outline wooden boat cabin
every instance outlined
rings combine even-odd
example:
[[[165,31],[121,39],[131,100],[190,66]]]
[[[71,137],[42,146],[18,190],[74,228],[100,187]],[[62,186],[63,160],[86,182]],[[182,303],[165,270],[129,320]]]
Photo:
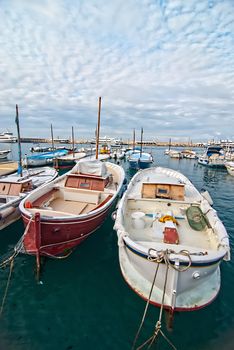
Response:
[[[6,201],[6,197],[20,196],[20,193],[24,193],[29,191],[32,190],[33,186],[32,185],[32,180],[26,179],[22,179],[22,181],[21,178],[17,180],[1,179],[0,182],[0,201],[1,203],[5,203]]]

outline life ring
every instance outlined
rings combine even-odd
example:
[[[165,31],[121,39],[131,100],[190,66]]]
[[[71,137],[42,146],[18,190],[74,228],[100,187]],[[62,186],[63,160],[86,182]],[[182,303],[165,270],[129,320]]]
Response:
[[[178,224],[178,222],[173,216],[169,215],[164,215],[163,217],[159,218],[159,221],[165,223],[167,221],[171,221],[176,224]]]
[[[30,201],[26,201],[25,204],[25,208],[32,208],[33,207],[31,202]]]

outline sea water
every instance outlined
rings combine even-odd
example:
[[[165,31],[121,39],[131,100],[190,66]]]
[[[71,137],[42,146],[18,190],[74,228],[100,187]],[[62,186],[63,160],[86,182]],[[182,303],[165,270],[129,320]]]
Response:
[[[35,257],[22,255],[16,257],[9,287],[0,321],[0,350],[73,350],[93,349],[97,350],[118,349],[124,350],[131,349],[133,341],[141,320],[146,303],[128,287],[121,275],[118,259],[118,250],[116,233],[113,229],[113,221],[109,216],[103,226],[92,235],[65,260],[42,259],[42,269],[39,284],[35,277]],[[212,304],[199,311],[176,313],[172,330],[168,330],[166,312],[162,315],[162,330],[179,350],[234,349],[234,343],[232,332],[234,324],[234,299],[233,295],[234,275],[234,265],[233,260],[221,263],[221,274],[222,280],[220,293]],[[178,170],[188,177],[199,190],[203,189],[208,190],[214,202],[214,207],[217,211],[229,234],[231,247],[233,248],[234,236],[234,178],[229,175],[225,169],[210,169],[197,164],[197,160],[181,159],[172,159],[164,155],[164,148],[153,148],[154,165],[167,167]],[[11,254],[16,243],[24,231],[22,223],[20,220],[0,232],[0,248],[1,260],[7,255]],[[155,324],[159,316],[159,309],[150,305],[138,343],[139,345],[152,335]],[[0,270],[0,304],[4,295],[9,273],[9,267]],[[171,349],[161,335],[152,349]],[[128,181],[135,174],[135,170],[129,169],[128,162],[123,160],[119,163],[124,167]],[[17,157],[17,145],[12,145],[13,160]],[[23,154],[28,152],[31,145],[23,143]]]

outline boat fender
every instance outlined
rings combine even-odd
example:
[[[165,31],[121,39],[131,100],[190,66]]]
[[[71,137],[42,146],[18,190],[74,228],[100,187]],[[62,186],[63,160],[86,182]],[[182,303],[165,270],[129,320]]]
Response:
[[[25,208],[29,208],[28,209],[33,207],[31,202],[30,201],[26,201],[25,204]]]
[[[4,219],[13,213],[16,209],[15,207],[10,207],[8,208],[7,208],[3,210],[1,210],[0,214],[0,218],[1,220]]]
[[[162,216],[160,219],[159,217],[159,221],[165,223],[167,221],[171,221],[176,224],[178,225],[178,222],[173,216],[169,215],[166,215]]]
[[[117,216],[117,212],[115,210],[111,215],[112,220],[115,221]]]
[[[213,205],[213,201],[208,191],[207,190],[203,192],[201,192],[201,195],[204,196],[202,197],[206,199],[211,206]]]

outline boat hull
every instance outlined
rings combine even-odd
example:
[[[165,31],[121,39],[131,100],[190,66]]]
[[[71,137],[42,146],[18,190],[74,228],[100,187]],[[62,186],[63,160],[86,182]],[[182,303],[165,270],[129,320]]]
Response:
[[[103,224],[111,209],[113,202],[103,210],[95,214],[78,218],[66,218],[56,219],[41,217],[40,226],[40,238],[39,236],[40,244],[39,251],[40,255],[53,256],[64,254],[68,250],[73,248],[81,243],[92,233]],[[25,253],[35,255],[38,251],[37,240],[38,242],[38,233],[35,228],[35,220],[31,220],[29,216],[22,214],[23,221],[25,226],[29,225],[23,241]]]
[[[163,307],[174,311],[191,311],[200,309],[208,305],[215,299],[219,292],[220,286],[220,259],[219,261],[204,265],[203,263],[189,267],[187,271],[179,272],[170,266],[168,270],[168,275],[166,283],[166,289]],[[125,246],[120,248],[119,253],[119,258],[122,275],[127,283],[135,293],[145,300],[148,300],[157,266],[157,263],[153,262],[142,256]],[[160,263],[151,298],[150,303],[156,306],[160,307],[162,303],[167,265],[163,262]],[[198,279],[193,277],[199,275]]]
[[[18,207],[20,200],[19,200],[15,202],[16,203],[10,205],[4,209],[5,210],[0,209],[0,230],[4,229],[12,223],[16,221],[20,218],[21,214]]]
[[[140,169],[138,168],[142,169],[149,168],[152,163],[152,161],[139,161],[139,160],[137,161],[129,160],[129,166],[134,169]]]
[[[225,163],[225,166],[228,172],[231,176],[234,176],[234,162],[230,162],[228,163],[229,162]]]
[[[216,167],[223,168],[225,167],[224,162],[215,162],[214,160],[214,162],[207,160],[209,159],[204,159],[198,158],[198,163],[205,166],[210,167],[214,167],[214,168]]]

